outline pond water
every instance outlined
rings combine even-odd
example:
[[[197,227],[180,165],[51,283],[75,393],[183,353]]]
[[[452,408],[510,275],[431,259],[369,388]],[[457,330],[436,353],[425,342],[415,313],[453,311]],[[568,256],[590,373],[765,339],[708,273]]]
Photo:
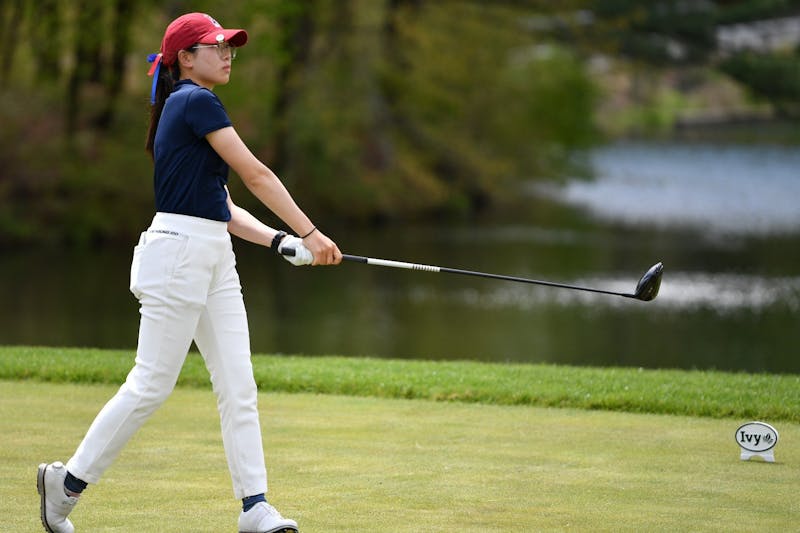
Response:
[[[800,232],[800,209],[797,202],[800,197],[800,149],[790,146],[757,145],[753,146],[667,143],[620,143],[593,152],[589,159],[600,179],[591,182],[576,180],[561,188],[547,185],[534,186],[533,190],[575,205],[584,206],[601,219],[668,228],[693,228],[722,235],[767,235]]]
[[[626,143],[605,147],[590,154],[595,180],[570,180],[561,186],[530,185],[525,192],[530,209],[505,220],[473,221],[457,225],[381,228],[353,227],[328,230],[347,253],[534,278],[632,292],[640,276],[658,260],[666,265],[660,294],[653,302],[452,275],[405,271],[350,263],[334,268],[296,268],[257,247],[241,242],[235,243],[250,321],[253,352],[433,359],[458,359],[658,368],[691,368],[800,373],[798,313],[800,306],[800,181],[800,155],[797,149],[763,145],[665,144]],[[84,252],[44,250],[4,251],[0,260],[0,294],[8,304],[0,311],[0,344],[70,345],[133,349],[136,344],[138,307],[126,288],[131,249]]]

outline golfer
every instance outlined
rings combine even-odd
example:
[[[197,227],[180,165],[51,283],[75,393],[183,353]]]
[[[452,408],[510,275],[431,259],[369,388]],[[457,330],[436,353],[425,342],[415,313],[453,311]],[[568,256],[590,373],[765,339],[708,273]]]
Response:
[[[196,343],[209,371],[220,414],[222,437],[235,497],[244,503],[238,522],[239,532],[256,533],[297,532],[297,522],[282,517],[266,500],[267,479],[257,405],[257,390],[251,364],[248,325],[230,234],[281,251],[290,246],[296,255],[286,258],[295,265],[337,265],[343,258],[335,243],[321,232],[296,204],[278,178],[249,151],[236,132],[213,88],[228,83],[237,47],[247,44],[248,34],[242,29],[225,29],[207,14],[192,13],[176,18],[166,29],[158,56],[154,56],[152,104],[147,150],[153,158],[156,214],[133,251],[130,289],[139,301],[141,317],[135,364],[120,389],[99,413],[67,465],[58,462],[40,464],[36,483],[40,494],[42,523],[48,532],[74,532],[74,527],[68,517],[88,483],[96,484],[132,436],[172,392],[192,341]],[[230,166],[255,196],[301,237],[291,236],[267,226],[233,202],[226,186]]]

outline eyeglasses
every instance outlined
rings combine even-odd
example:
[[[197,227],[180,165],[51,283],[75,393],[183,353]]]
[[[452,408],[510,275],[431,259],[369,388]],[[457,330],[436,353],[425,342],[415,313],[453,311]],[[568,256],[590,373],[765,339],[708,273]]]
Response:
[[[237,48],[226,41],[221,43],[213,44],[196,44],[191,47],[190,50],[195,50],[201,48],[217,48],[217,53],[220,59],[224,59],[230,52],[230,59],[232,60],[236,58],[237,54]]]

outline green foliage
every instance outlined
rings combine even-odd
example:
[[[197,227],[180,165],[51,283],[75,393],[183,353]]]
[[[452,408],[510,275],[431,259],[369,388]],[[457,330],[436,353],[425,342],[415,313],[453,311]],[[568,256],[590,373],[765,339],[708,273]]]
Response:
[[[6,49],[2,117],[5,125],[0,146],[0,199],[6,207],[0,214],[0,243],[54,241],[81,243],[131,238],[152,214],[151,168],[142,148],[150,83],[144,57],[157,49],[165,26],[175,16],[190,9],[210,11],[226,26],[247,28],[251,38],[234,65],[233,82],[217,90],[237,128],[254,153],[279,173],[301,205],[317,217],[371,219],[377,217],[404,219],[432,214],[463,215],[516,195],[515,180],[555,174],[571,150],[593,139],[592,115],[595,93],[581,62],[565,48],[549,47],[519,23],[532,4],[465,2],[375,2],[371,0],[252,0],[233,4],[221,13],[214,2],[155,4],[143,0],[113,3],[85,0],[79,3],[23,1],[0,9],[4,25],[19,18],[19,39]],[[237,202],[261,215],[264,210],[234,177],[230,189]],[[52,47],[41,47],[37,41],[47,27]]]
[[[46,0],[18,0],[0,5],[4,52],[0,65],[1,119],[6,126],[0,134],[0,243],[56,241],[80,243],[132,238],[152,214],[151,167],[141,147],[147,120],[148,79],[144,57],[158,48],[165,27],[175,16],[190,10],[209,11],[228,27],[246,27],[251,38],[234,65],[232,84],[216,88],[243,139],[258,157],[278,172],[300,204],[315,217],[408,220],[431,215],[461,217],[517,199],[518,181],[558,177],[574,151],[596,141],[595,112],[601,97],[585,64],[598,53],[657,68],[682,64],[712,66],[717,25],[797,13],[789,0],[714,2],[607,0],[538,1],[416,0],[250,0],[228,4],[222,13],[213,1],[156,3],[148,0],[118,2]],[[795,57],[742,57],[725,62],[723,70],[766,98],[784,114],[796,116],[797,70]],[[615,122],[636,124],[630,131],[660,131],[670,124],[678,98],[668,91],[653,90],[656,99],[636,98]],[[237,202],[261,216],[264,210],[235,177],[230,188]]]
[[[479,205],[481,201],[503,191],[514,195],[513,179],[553,174],[558,159],[568,148],[584,146],[594,137],[591,122],[595,93],[579,62],[567,50],[537,41],[515,23],[520,13],[502,8],[466,3],[433,3],[418,11],[400,12],[398,16],[395,62],[400,68],[386,73],[383,80],[392,113],[398,117],[399,132],[451,186],[451,193],[462,193],[464,205]]]
[[[613,122],[603,125],[605,130],[614,133],[632,135],[642,135],[650,138],[668,136],[672,131],[677,118],[681,110],[685,109],[686,103],[679,92],[665,87],[658,87],[658,89],[643,102],[637,102],[627,106],[624,110],[613,115]]]
[[[750,88],[756,96],[766,99],[782,114],[789,117],[800,118],[800,54],[771,55],[744,53],[735,55],[723,62],[720,66],[721,70]]]
[[[590,53],[600,50],[657,65],[681,63],[696,63],[705,61],[714,49],[715,15],[718,7],[712,2],[688,2],[681,0],[671,0],[655,2],[644,2],[640,0],[586,0],[585,7],[590,19],[589,23],[572,25],[566,35],[578,41],[580,47]]]
[[[797,2],[793,0],[736,0],[730,1],[718,2],[716,20],[718,24],[725,24],[746,23],[755,20],[762,20],[772,18],[790,16],[798,14],[798,9]]]
[[[730,51],[718,49],[717,33],[721,26],[736,24],[747,25],[778,17],[796,16],[800,13],[796,3],[788,0],[736,0],[720,2],[687,2],[683,0],[648,2],[637,0],[587,0],[581,4],[584,9],[570,16],[563,13],[548,24],[543,25],[545,33],[570,44],[579,52],[591,57],[599,53],[612,57],[629,71],[636,82],[631,92],[628,105],[615,118],[600,114],[599,119],[611,134],[665,133],[671,131],[677,116],[672,104],[681,100],[671,91],[688,89],[668,80],[688,71],[700,69],[724,73],[757,96],[768,101],[780,116],[792,118],[798,117],[798,71],[796,55],[790,57],[785,51],[761,51],[757,54],[747,53],[724,59]],[[641,84],[636,78],[642,69],[647,69],[655,82]],[[752,103],[740,102],[739,111]]]

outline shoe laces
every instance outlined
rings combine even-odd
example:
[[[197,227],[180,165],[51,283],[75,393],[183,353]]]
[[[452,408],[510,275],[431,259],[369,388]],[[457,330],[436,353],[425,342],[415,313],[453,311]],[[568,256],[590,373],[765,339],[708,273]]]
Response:
[[[282,519],[283,518],[276,508],[271,505],[267,502],[258,502],[260,503],[256,505],[258,506],[262,506],[266,512],[267,514],[275,516]]]

